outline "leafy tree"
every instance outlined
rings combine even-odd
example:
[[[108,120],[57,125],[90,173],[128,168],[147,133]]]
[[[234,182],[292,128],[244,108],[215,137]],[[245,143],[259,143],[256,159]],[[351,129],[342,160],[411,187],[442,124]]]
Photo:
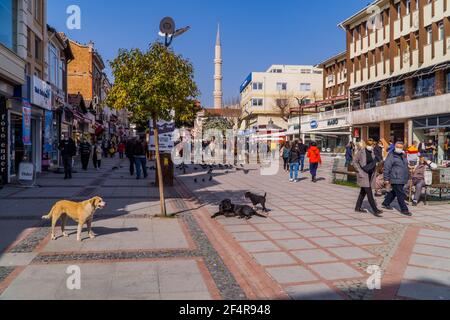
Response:
[[[165,47],[162,43],[156,42],[151,45],[148,51],[144,52],[138,49],[120,49],[117,57],[110,63],[115,81],[107,99],[108,104],[117,109],[125,108],[133,113],[133,119],[137,122],[152,120],[155,138],[156,163],[157,167],[161,207],[161,215],[166,216],[167,212],[165,202],[163,178],[161,167],[161,159],[159,149],[159,134],[157,124],[159,120],[174,121],[186,121],[192,111],[194,99],[200,94],[194,79],[194,70],[192,64],[181,56],[176,54],[170,49]]]

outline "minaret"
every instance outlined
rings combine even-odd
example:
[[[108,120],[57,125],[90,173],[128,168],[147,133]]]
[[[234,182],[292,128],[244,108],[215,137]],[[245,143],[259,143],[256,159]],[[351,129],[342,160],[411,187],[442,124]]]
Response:
[[[215,67],[215,74],[214,78],[215,82],[214,99],[214,109],[222,109],[223,99],[222,82],[223,78],[222,73],[222,62],[223,64],[222,57],[221,43],[220,34],[220,26],[218,26],[216,41],[215,52],[215,61],[214,59]]]

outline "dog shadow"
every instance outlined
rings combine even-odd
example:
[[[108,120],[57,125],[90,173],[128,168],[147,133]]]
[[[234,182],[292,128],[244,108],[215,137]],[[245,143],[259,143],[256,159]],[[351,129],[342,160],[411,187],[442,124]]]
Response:
[[[110,235],[122,233],[128,233],[135,232],[139,231],[139,229],[135,227],[129,228],[117,228],[97,227],[92,227],[92,232],[95,234],[96,238],[99,238]],[[70,230],[72,231],[68,231],[68,235],[71,236],[78,234],[76,230]],[[83,233],[87,232],[87,228],[83,228],[82,234]]]

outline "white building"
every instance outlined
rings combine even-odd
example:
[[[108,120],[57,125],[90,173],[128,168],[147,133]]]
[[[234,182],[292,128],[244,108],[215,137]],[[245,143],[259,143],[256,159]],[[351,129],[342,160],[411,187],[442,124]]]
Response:
[[[297,99],[302,99],[306,103],[322,99],[323,91],[323,70],[314,66],[272,65],[266,72],[253,72],[246,78],[240,88],[242,113],[245,120],[241,129],[244,130],[250,129],[260,131],[279,128],[284,129],[288,129],[289,109],[299,104]]]

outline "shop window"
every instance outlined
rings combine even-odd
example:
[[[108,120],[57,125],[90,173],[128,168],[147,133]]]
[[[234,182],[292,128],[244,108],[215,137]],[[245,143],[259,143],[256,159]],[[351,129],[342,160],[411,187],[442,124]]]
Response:
[[[389,98],[391,99],[399,97],[404,96],[405,92],[405,86],[403,82],[399,83],[397,83],[392,85],[389,89]]]
[[[446,79],[447,85],[447,92],[450,93],[450,72],[448,72],[447,75]]]
[[[436,127],[438,124],[438,119],[433,117],[434,118],[428,118],[428,127]]]
[[[423,128],[427,127],[427,119],[425,118],[423,119],[417,119],[413,121],[413,126],[416,128]]]
[[[450,116],[446,116],[444,117],[440,117],[439,120],[439,126],[444,127],[450,127]]]

